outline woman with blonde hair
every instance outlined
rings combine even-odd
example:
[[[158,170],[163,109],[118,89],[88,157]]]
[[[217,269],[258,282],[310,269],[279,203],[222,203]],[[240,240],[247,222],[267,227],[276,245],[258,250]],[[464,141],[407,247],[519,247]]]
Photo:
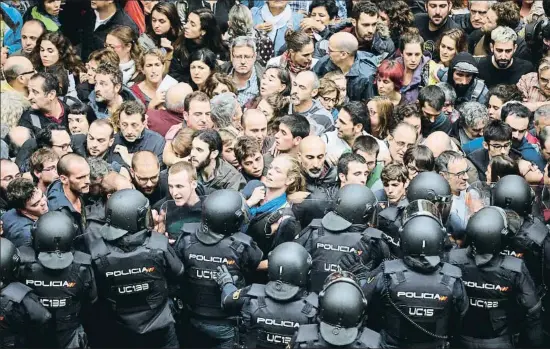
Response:
[[[139,74],[136,64],[138,62],[142,52],[140,45],[138,43],[138,36],[129,26],[117,26],[106,35],[105,47],[113,49],[120,59],[119,67],[123,74],[123,84],[130,87],[134,84]]]
[[[292,212],[292,197],[305,190],[305,179],[301,172],[301,168],[297,159],[287,154],[282,154],[274,158],[262,182],[255,180],[249,182],[243,192],[250,192],[247,201],[251,218],[247,232],[254,240],[266,255],[274,248],[283,242],[292,241],[299,232],[300,226]]]
[[[367,108],[368,108],[371,125],[371,135],[378,139],[384,139],[388,136],[389,132],[388,127],[391,120],[393,114],[394,106],[388,97],[377,96],[370,99],[367,103]]]
[[[130,89],[139,100],[149,109],[155,109],[164,102],[165,96],[165,92],[157,91],[164,78],[164,65],[166,57],[165,53],[156,47],[155,49],[151,49],[142,54],[138,62],[138,67],[142,81],[133,85]]]

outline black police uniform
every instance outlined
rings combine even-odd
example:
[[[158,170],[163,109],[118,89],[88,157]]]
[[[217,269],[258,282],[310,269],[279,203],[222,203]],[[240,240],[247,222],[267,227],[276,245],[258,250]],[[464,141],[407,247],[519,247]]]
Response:
[[[28,246],[20,249],[21,264],[20,271],[20,278],[21,282],[32,288],[38,296],[41,303],[52,313],[52,320],[48,325],[48,332],[43,339],[44,346],[71,348],[83,348],[88,346],[88,340],[81,321],[82,307],[95,303],[97,299],[97,292],[90,255],[77,251],[71,252],[77,228],[73,223],[71,218],[61,212],[51,211],[40,217],[32,228],[34,250]]]
[[[19,265],[20,258],[15,247],[11,241],[4,238],[0,238],[0,347],[32,347],[43,346],[37,338],[41,338],[40,334],[45,330],[45,325],[51,320],[51,314],[47,309],[42,306],[38,298],[29,287],[14,281]]]
[[[452,250],[449,255],[449,262],[459,267],[462,271],[462,277],[469,300],[469,308],[465,316],[460,333],[461,337],[459,347],[476,348],[514,348],[512,337],[515,333],[515,323],[524,318],[522,326],[526,333],[530,343],[536,347],[541,344],[542,332],[540,317],[541,304],[533,282],[526,267],[522,260],[508,256],[497,256],[488,263],[481,266],[477,266],[472,255],[471,248]]]
[[[234,337],[234,325],[223,310],[221,306],[221,291],[216,281],[219,266],[225,265],[235,280],[236,286],[240,288],[245,286],[245,277],[255,271],[262,259],[263,254],[251,237],[239,232],[245,216],[244,207],[244,199],[237,191],[226,189],[214,192],[205,199],[203,211],[202,223],[192,223],[184,225],[182,233],[174,245],[176,252],[185,265],[185,278],[181,296],[189,309],[190,324],[188,337],[192,341],[187,345],[192,347],[225,346],[233,345]],[[200,336],[194,335],[196,330],[201,332]]]
[[[168,295],[168,279],[176,283],[185,270],[181,262],[168,244],[168,239],[163,235],[149,230],[145,230],[122,238],[113,243],[102,240],[97,240],[93,242],[91,250],[97,281],[100,298],[108,308],[108,314],[111,321],[116,321],[113,332],[118,341],[118,346],[131,347],[166,346],[171,347],[178,346]]]
[[[368,300],[373,306],[368,311],[377,315],[373,319],[378,320],[383,313],[380,323],[383,347],[445,348],[448,344],[448,335],[458,327],[468,307],[468,300],[461,279],[461,272],[458,267],[445,263],[441,263],[445,234],[440,221],[423,213],[406,220],[401,231],[401,247],[404,258],[382,262],[380,274],[368,279],[365,288]]]
[[[491,200],[493,205],[515,212],[521,217],[519,229],[506,236],[506,245],[503,250],[503,254],[523,259],[537,288],[537,292],[542,301],[543,312],[542,317],[547,344],[550,345],[550,294],[547,290],[550,286],[550,236],[548,228],[539,218],[531,215],[533,201],[531,188],[522,176],[508,175],[499,180],[493,189]]]
[[[48,334],[43,346],[49,346],[69,348],[86,348],[88,340],[80,319],[82,307],[97,302],[97,291],[93,272],[91,266],[91,256],[78,251],[73,252],[73,262],[67,267],[63,269],[51,269],[41,263],[36,257],[35,251],[28,247],[22,247],[20,251],[22,265],[20,273],[20,280],[33,289],[38,296],[41,304],[51,312],[52,318],[50,330],[53,332]],[[55,332],[55,338],[51,336]]]
[[[368,226],[369,215],[374,215],[376,210],[376,199],[373,193],[367,187],[357,184],[349,184],[339,190],[336,196],[336,205],[335,210],[325,215],[322,220],[317,219],[312,221],[308,227],[301,232],[296,242],[304,246],[311,255],[313,260],[311,271],[311,281],[310,290],[317,293],[321,290],[327,276],[334,272],[339,270],[339,263],[344,254],[351,254],[360,256],[369,252],[356,247],[363,236],[363,232]]]
[[[181,235],[174,247],[178,255],[183,262],[186,270],[182,297],[187,305],[191,318],[217,324],[233,326],[221,306],[221,292],[216,282],[217,267],[224,264],[236,279],[235,285],[240,288],[245,286],[245,276],[255,271],[262,259],[263,254],[254,242],[250,236],[237,232],[218,241],[207,245],[197,236],[197,232],[204,228],[200,223],[185,224]]]
[[[289,345],[290,348],[325,348],[329,347],[348,348],[380,348],[380,334],[368,328],[363,326],[367,302],[362,291],[351,273],[343,272],[335,272],[328,277],[319,296],[319,309],[318,324],[314,324],[301,326]]]
[[[105,318],[105,333],[110,335],[109,341],[103,345],[117,347],[175,347],[179,345],[175,330],[168,290],[168,282],[177,283],[183,274],[185,268],[168,243],[168,237],[148,229],[151,221],[149,202],[141,192],[131,189],[125,189],[114,193],[109,199],[106,206],[106,224],[101,230],[102,239],[94,240],[91,246],[93,265],[96,271],[98,290]]]
[[[243,334],[242,344],[248,348],[283,348],[290,343],[293,335],[300,326],[314,323],[317,314],[318,300],[317,294],[307,292],[308,274],[312,262],[311,257],[303,247],[293,242],[286,242],[276,247],[268,256],[268,274],[270,280],[267,285],[254,284],[243,289],[237,289],[225,268],[219,268],[218,283],[222,289],[222,304],[225,311],[231,314],[240,313],[242,318],[240,329]]]

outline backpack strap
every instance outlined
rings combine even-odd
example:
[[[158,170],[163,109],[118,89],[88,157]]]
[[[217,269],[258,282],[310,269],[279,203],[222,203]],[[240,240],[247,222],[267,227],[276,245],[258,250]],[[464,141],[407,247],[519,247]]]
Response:
[[[40,129],[43,127],[41,127],[41,123],[39,117],[39,116],[33,113],[30,114],[31,120],[31,124],[32,122],[33,127]]]
[[[485,85],[484,81],[476,78],[475,80],[475,84],[474,89],[472,93],[472,101],[477,101],[481,95],[484,89]]]
[[[17,282],[12,282],[14,283],[11,283],[7,286],[1,291],[1,294],[16,303],[21,303],[21,302],[28,293],[32,291],[33,290],[29,287],[21,283]]]
[[[521,273],[522,271],[522,265],[523,261],[521,259],[515,258],[516,257],[505,255],[502,263],[502,267],[508,270],[515,271],[513,272]]]

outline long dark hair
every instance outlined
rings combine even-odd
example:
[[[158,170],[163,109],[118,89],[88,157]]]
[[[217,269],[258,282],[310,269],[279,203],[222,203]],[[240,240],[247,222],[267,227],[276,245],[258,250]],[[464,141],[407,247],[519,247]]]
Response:
[[[223,42],[221,32],[216,19],[212,11],[205,8],[202,8],[191,11],[188,16],[193,13],[199,16],[201,29],[205,31],[205,35],[202,37],[200,46],[209,49],[217,55],[218,55],[221,60],[228,60],[228,49],[225,43]],[[190,40],[185,38],[183,31],[176,42],[173,46],[185,57],[189,57],[190,53],[188,49],[189,42]]]
[[[40,37],[37,41],[36,46],[31,53],[31,60],[35,68],[40,71],[45,70],[40,57],[40,46],[43,41],[50,41],[57,49],[59,53],[59,62],[55,64],[60,64],[70,72],[74,74],[87,71],[81,59],[76,53],[75,49],[66,37],[58,31],[59,32],[47,32]]]
[[[165,15],[170,23],[170,29],[165,35],[166,38],[172,42],[177,40],[182,30],[182,24],[176,7],[174,3],[164,2],[158,2],[153,8],[150,15],[147,20],[146,27],[146,33],[155,43],[157,47],[160,47],[160,41],[162,36],[158,36],[153,30],[152,25],[152,15],[155,11]]]
[[[193,52],[189,58],[189,70],[192,63],[196,61],[201,61],[210,68],[210,74],[209,78],[214,74],[216,70],[217,62],[216,55],[209,49],[204,48]],[[193,89],[198,88],[191,78],[190,78],[189,82]]]

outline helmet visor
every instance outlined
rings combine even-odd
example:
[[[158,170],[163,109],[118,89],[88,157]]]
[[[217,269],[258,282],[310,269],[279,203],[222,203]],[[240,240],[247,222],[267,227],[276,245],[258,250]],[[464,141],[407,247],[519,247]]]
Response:
[[[418,216],[428,216],[438,221],[442,226],[441,214],[437,204],[427,200],[420,199],[412,202],[407,206],[403,212],[403,218],[402,222],[403,226],[411,219]]]

